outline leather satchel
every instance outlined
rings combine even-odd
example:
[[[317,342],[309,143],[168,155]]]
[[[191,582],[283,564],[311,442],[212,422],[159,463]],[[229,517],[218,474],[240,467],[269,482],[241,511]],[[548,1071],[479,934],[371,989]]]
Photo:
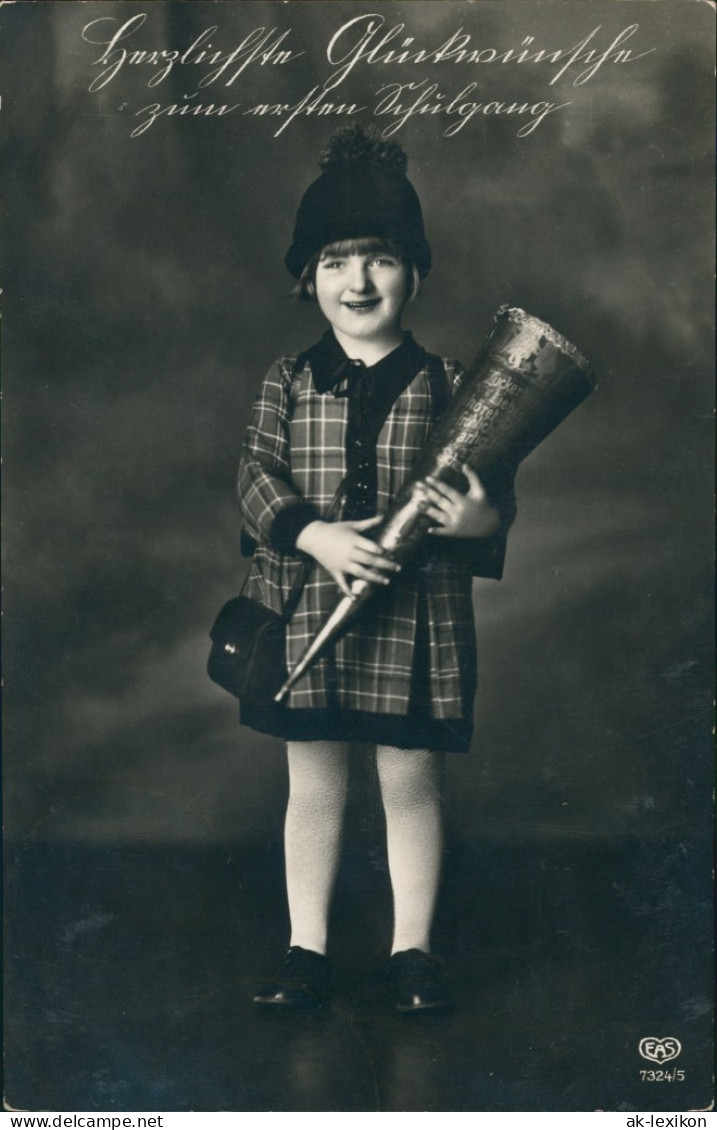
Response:
[[[210,631],[212,644],[207,664],[207,672],[210,679],[237,698],[246,702],[263,703],[272,701],[287,677],[285,653],[286,627],[298,605],[303,588],[315,563],[312,558],[307,558],[293,583],[282,612],[278,612],[243,594],[248,575],[238,596],[231,599],[222,607]],[[342,504],[351,476],[355,473],[352,469],[342,479],[328,507],[324,520],[332,518]]]
[[[308,560],[293,587],[282,614],[242,594],[230,599],[221,609],[210,631],[212,643],[207,665],[207,673],[212,680],[235,697],[247,702],[258,703],[270,701],[286,677],[285,646],[286,626],[297,605],[311,565]]]

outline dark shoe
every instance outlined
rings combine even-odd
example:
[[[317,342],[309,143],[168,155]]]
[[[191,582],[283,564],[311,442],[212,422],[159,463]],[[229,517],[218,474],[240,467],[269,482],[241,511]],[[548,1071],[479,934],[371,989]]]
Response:
[[[252,1000],[259,1005],[294,1009],[313,1009],[322,1007],[327,1002],[330,984],[330,965],[326,956],[299,946],[292,946],[288,951],[275,977],[271,982],[260,988]]]
[[[388,973],[395,992],[396,1006],[399,1012],[405,1013],[428,1012],[446,1012],[452,1008],[452,1001],[442,978],[438,958],[417,949],[411,949],[394,954],[388,962]]]

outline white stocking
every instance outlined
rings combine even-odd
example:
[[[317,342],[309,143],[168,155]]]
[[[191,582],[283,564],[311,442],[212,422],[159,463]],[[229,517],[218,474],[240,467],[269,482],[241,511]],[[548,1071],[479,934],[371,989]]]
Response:
[[[326,952],[328,916],[330,901],[338,866],[348,778],[348,745],[339,741],[287,742],[290,789],[285,825],[285,852],[287,891],[291,924],[291,945],[298,945],[322,954]]]
[[[430,933],[434,914],[441,868],[442,841],[441,786],[442,755],[425,750],[405,750],[384,746],[377,746],[377,767],[386,822],[388,859],[394,902],[394,931],[392,953],[414,948],[430,953]]]

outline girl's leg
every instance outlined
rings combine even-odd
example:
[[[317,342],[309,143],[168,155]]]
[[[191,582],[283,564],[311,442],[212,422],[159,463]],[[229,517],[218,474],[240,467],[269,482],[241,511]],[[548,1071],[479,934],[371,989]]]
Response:
[[[443,755],[425,750],[404,750],[386,746],[377,746],[377,767],[386,822],[388,859],[394,901],[394,931],[392,953],[414,949],[430,953],[430,937],[440,877],[442,846],[441,781]]]
[[[348,746],[343,742],[287,742],[290,789],[285,825],[285,851],[287,890],[291,925],[291,944],[325,955],[329,906],[338,865],[348,777]]]

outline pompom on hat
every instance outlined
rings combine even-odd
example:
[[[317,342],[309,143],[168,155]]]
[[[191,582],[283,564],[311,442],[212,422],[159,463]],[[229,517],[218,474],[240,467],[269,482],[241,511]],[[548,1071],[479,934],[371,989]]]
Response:
[[[311,258],[328,244],[341,240],[374,236],[391,240],[399,244],[415,264],[421,277],[427,274],[431,265],[431,251],[425,236],[421,206],[415,190],[406,175],[408,160],[403,148],[395,142],[383,140],[375,129],[353,124],[342,127],[330,139],[319,160],[322,173],[306,190],[298,208],[292,244],[285,257],[285,264],[292,275],[298,279]]]

